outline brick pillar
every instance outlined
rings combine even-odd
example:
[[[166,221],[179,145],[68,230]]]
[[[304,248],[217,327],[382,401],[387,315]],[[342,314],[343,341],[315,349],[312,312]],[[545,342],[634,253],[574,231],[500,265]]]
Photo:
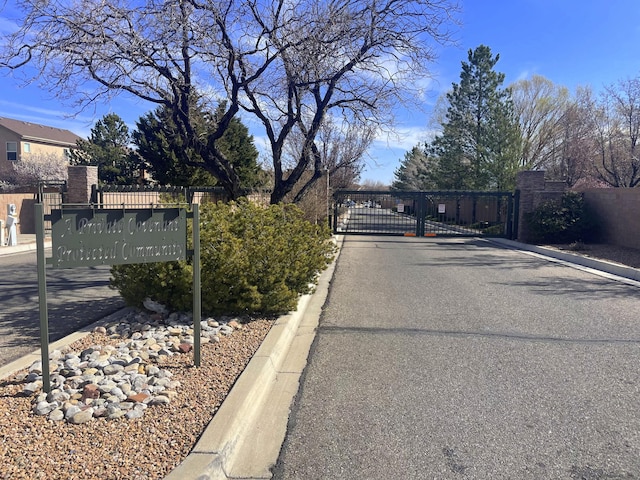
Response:
[[[545,190],[545,171],[522,171],[517,173],[516,182],[516,189],[519,193],[518,220],[518,235],[517,240],[523,242],[527,242],[528,238],[528,228],[524,219],[525,214],[533,211],[535,207],[535,193]]]
[[[98,166],[68,166],[67,203],[82,204],[90,203],[92,186],[98,184]]]

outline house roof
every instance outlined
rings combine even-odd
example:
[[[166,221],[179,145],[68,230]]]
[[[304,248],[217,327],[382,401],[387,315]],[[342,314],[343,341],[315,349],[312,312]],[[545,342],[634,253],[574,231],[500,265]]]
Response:
[[[21,137],[23,141],[29,141],[58,144],[62,145],[75,146],[80,137],[68,130],[28,122],[24,121],[0,117],[0,126],[5,128],[13,132]]]

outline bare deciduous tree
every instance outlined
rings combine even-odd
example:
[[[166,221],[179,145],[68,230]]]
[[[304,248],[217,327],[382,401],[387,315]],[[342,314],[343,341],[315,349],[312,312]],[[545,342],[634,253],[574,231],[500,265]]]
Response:
[[[598,136],[599,161],[594,164],[599,179],[614,187],[634,187],[640,184],[640,164],[638,140],[640,139],[640,79],[636,78],[622,81],[605,89],[596,120]]]
[[[302,177],[299,187],[292,190],[294,202],[298,203],[317,182],[329,175],[329,182],[333,189],[340,188],[346,188],[357,182],[364,165],[364,158],[368,149],[374,140],[375,130],[373,126],[339,125],[333,118],[327,117],[320,127],[315,140],[310,146],[311,150],[307,155],[311,157],[312,164],[308,166],[308,173]],[[301,131],[295,131],[290,135],[285,157],[291,159],[291,165],[295,166],[304,155],[302,151],[307,140]]]
[[[275,181],[271,202],[281,201],[301,179],[307,168],[318,168],[314,159],[317,136],[330,111],[348,124],[378,128],[390,125],[392,107],[410,97],[412,80],[424,78],[433,59],[435,44],[449,42],[449,29],[456,6],[450,0],[356,0],[317,2],[310,0],[247,1],[171,0],[166,2],[82,0],[80,4],[61,1],[23,0],[20,4],[23,14],[20,28],[9,37],[0,54],[0,64],[13,70],[29,65],[35,67],[34,77],[53,93],[82,109],[103,98],[124,92],[170,110],[185,146],[199,153],[208,169],[233,197],[243,194],[237,173],[216,144],[235,115],[242,110],[256,116],[263,125],[270,143]],[[227,109],[220,117],[218,128],[203,138],[196,133],[191,107],[196,91],[209,92],[219,100],[226,100]],[[283,169],[283,153],[289,137],[297,129],[305,139],[293,169]],[[185,155],[182,160],[189,165],[192,160]]]
[[[559,146],[556,150],[556,154],[553,161],[545,165],[550,179],[565,181],[571,187],[580,181],[587,185],[593,184],[594,170],[593,163],[597,156],[597,150],[594,132],[593,114],[597,109],[591,88],[581,88],[577,90],[575,95],[566,106],[559,124],[560,130]]]
[[[520,167],[524,169],[532,169],[551,168],[555,164],[562,141],[562,134],[561,121],[570,101],[569,92],[565,87],[558,86],[549,80],[539,75],[535,75],[529,79],[519,80],[510,86],[515,112],[519,120],[522,136],[522,150]]]

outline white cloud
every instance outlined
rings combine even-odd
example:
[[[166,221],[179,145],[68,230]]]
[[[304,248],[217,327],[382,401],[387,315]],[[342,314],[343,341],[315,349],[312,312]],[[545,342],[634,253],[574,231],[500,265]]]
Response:
[[[429,128],[418,126],[406,126],[396,128],[392,131],[379,134],[374,143],[374,148],[386,148],[399,149],[403,151],[409,151],[415,146],[431,140],[437,132]]]

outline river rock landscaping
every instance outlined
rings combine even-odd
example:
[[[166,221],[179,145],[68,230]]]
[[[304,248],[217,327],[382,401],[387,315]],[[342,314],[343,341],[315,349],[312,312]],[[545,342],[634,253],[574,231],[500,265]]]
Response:
[[[175,313],[169,314],[157,305],[150,305],[155,311],[149,312],[125,310],[117,321],[95,328],[91,334],[69,346],[52,352],[50,356],[50,393],[42,392],[42,366],[40,361],[0,382],[0,479],[88,479],[161,479],[186,457],[270,329],[273,320],[223,317],[204,319],[201,323],[201,367],[193,367],[193,325],[189,315]]]

